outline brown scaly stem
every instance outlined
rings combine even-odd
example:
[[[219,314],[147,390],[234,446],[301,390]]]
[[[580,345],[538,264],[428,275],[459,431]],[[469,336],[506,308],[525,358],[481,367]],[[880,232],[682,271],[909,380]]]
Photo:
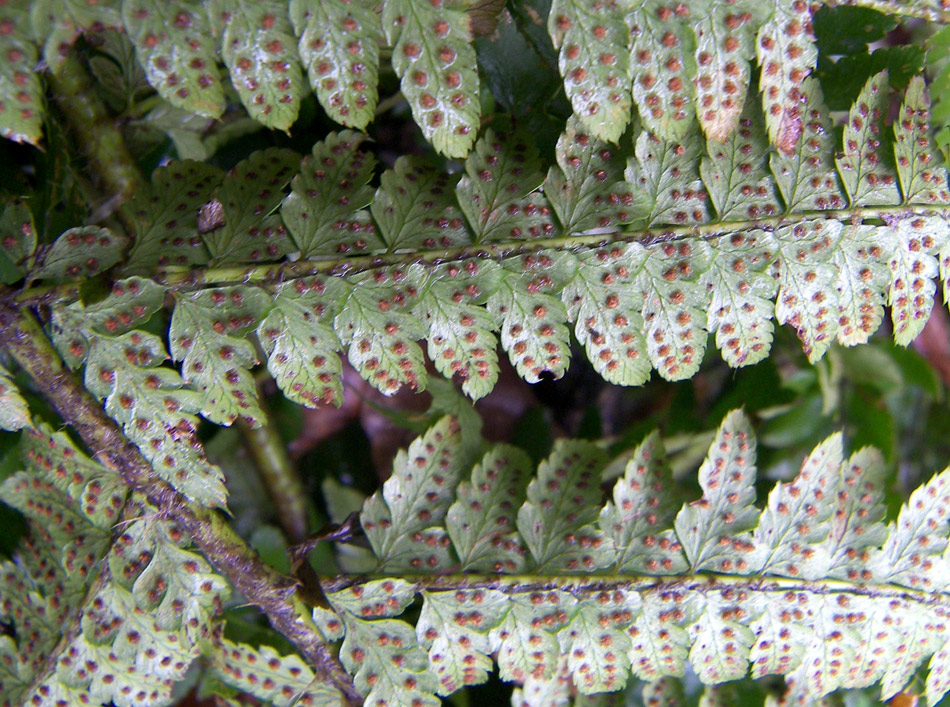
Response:
[[[153,474],[151,467],[135,445],[128,440],[95,399],[66,368],[31,312],[14,308],[0,299],[0,344],[32,379],[34,385],[67,424],[73,428],[99,460],[116,470],[128,486],[143,493],[153,505],[181,526],[216,569],[229,579],[247,600],[261,608],[274,628],[295,644],[312,665],[318,677],[340,690],[349,705],[359,705],[363,702],[352,681],[336,658],[329,651],[293,579],[284,576],[262,562],[255,552],[238,536],[220,513],[194,504]]]

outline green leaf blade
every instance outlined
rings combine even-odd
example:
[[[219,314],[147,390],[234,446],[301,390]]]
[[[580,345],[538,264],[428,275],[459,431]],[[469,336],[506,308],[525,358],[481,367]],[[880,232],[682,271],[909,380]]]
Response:
[[[333,277],[302,280],[286,284],[279,289],[272,309],[257,327],[257,337],[268,357],[268,369],[287,398],[314,409],[320,403],[333,403],[339,406],[343,400],[342,365],[337,353],[341,345],[331,325],[338,298],[346,291],[341,281]]]
[[[576,114],[591,133],[599,139],[616,143],[630,120],[631,101],[628,74],[629,57],[625,49],[628,30],[624,22],[625,3],[615,0],[599,3],[588,0],[553,0],[548,17],[548,31],[559,53],[558,64],[566,92]]]
[[[886,143],[882,122],[888,113],[888,75],[885,70],[868,79],[856,102],[849,112],[849,119],[844,128],[844,151],[836,160],[842,182],[853,206],[896,203],[899,199],[897,176],[891,171],[884,147]]]
[[[239,0],[214,0],[208,9],[214,27],[214,16],[221,18],[223,33],[221,41],[222,55],[231,75],[232,83],[249,115],[268,128],[287,131],[297,118],[304,89],[304,79],[296,49],[297,43],[289,17],[286,4],[275,0],[258,0],[252,3]]]
[[[515,574],[524,567],[526,550],[514,529],[518,510],[524,500],[531,470],[528,457],[520,449],[502,444],[485,455],[473,469],[470,480],[463,480],[457,490],[457,497],[447,512],[446,527],[460,561],[462,571],[488,571]]]
[[[699,482],[704,492],[702,499],[684,506],[676,516],[674,527],[690,567],[694,571],[704,569],[744,573],[751,570],[750,558],[754,547],[749,531],[755,526],[757,511],[753,505],[755,494],[754,490],[756,445],[749,421],[741,411],[732,411],[723,421],[699,471]]]
[[[216,67],[217,61],[210,35],[210,28],[204,8],[194,0],[181,0],[175,3],[164,3],[153,0],[125,0],[122,5],[123,22],[136,49],[137,56],[149,82],[163,98],[173,105],[189,112],[216,119],[222,115],[226,105],[224,93]]]
[[[0,67],[0,135],[15,142],[37,145],[42,137],[45,110],[42,85],[38,74],[34,68],[39,59],[30,20],[31,3],[24,0],[7,3],[0,11],[0,21],[6,30],[0,35],[0,54],[5,58]]]
[[[303,159],[300,172],[291,182],[292,193],[283,200],[280,213],[301,256],[307,258],[325,255],[370,251],[383,246],[364,208],[373,200],[372,189],[366,185],[372,177],[375,162],[374,158],[358,149],[365,138],[363,134],[352,131],[333,132],[313,146],[312,154]]]
[[[169,329],[170,351],[174,360],[182,363],[182,378],[187,383],[193,383],[201,392],[201,414],[210,420],[223,425],[230,425],[240,417],[252,424],[262,424],[263,416],[258,404],[256,388],[249,369],[258,362],[254,348],[244,335],[248,328],[271,303],[263,290],[255,288],[232,287],[201,291],[193,296],[177,298]]]
[[[378,99],[379,46],[383,33],[373,3],[366,0],[328,0],[313,4],[302,0],[291,0],[290,14],[296,33],[299,37],[298,51],[301,59],[306,66],[310,82],[322,107],[333,120],[346,126],[362,130],[373,119]]]
[[[392,61],[395,72],[400,77],[402,92],[410,104],[415,121],[437,152],[451,158],[461,158],[468,154],[477,136],[480,116],[479,87],[476,59],[465,2],[446,0],[436,5],[405,0],[392,0],[384,4],[382,22],[388,42],[393,48]]]
[[[457,458],[461,442],[459,425],[453,417],[444,417],[438,424],[411,444],[407,452],[400,452],[394,463],[394,472],[381,491],[374,494],[364,506],[360,520],[383,570],[389,571],[420,572],[440,567],[446,568],[452,565],[449,537],[442,523],[452,501],[451,495],[460,474]]]
[[[540,465],[537,477],[527,486],[527,499],[518,511],[517,527],[538,569],[545,572],[589,572],[604,565],[609,556],[608,541],[593,525],[597,516],[596,503],[599,499],[598,476],[604,461],[602,452],[589,443],[578,441],[565,442],[559,441],[550,457]]]

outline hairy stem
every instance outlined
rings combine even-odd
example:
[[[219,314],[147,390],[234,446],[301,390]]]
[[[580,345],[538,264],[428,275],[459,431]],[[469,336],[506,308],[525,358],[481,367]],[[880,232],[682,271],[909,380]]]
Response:
[[[125,227],[129,230],[120,208],[121,204],[141,186],[142,177],[125,143],[120,130],[95,92],[93,81],[75,52],[70,52],[65,58],[59,71],[49,75],[54,95],[71,130],[82,151],[89,159],[98,185],[105,193],[105,209],[109,212],[119,209],[117,214]]]
[[[192,503],[156,476],[136,446],[128,440],[95,399],[66,368],[31,312],[16,309],[4,303],[0,307],[0,344],[32,379],[34,385],[68,425],[72,426],[96,457],[119,473],[127,485],[143,493],[154,506],[180,524],[215,568],[230,580],[246,599],[261,608],[275,629],[292,641],[313,666],[319,677],[339,689],[351,705],[360,705],[362,700],[342,666],[329,651],[319,630],[313,622],[310,610],[301,597],[296,582],[263,563],[254,551],[238,536],[220,513]]]

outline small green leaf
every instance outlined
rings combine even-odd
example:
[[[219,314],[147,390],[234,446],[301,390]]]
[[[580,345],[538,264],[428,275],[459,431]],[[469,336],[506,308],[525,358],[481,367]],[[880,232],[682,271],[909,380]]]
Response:
[[[852,206],[899,203],[896,177],[888,166],[892,162],[885,157],[885,147],[887,143],[883,128],[883,122],[888,112],[888,73],[883,71],[870,78],[851,109],[844,131],[844,151],[837,159],[838,170]]]
[[[888,263],[892,277],[888,295],[895,342],[906,347],[921,333],[933,307],[933,299],[936,289],[934,279],[938,273],[938,263],[935,255],[950,244],[950,223],[939,216],[931,215],[901,219],[892,229],[894,246]]]
[[[372,580],[357,586],[329,593],[326,597],[337,612],[345,612],[357,617],[368,618],[391,617],[400,614],[413,602],[416,590],[412,584],[400,579],[391,580]]]
[[[829,534],[819,550],[818,563],[827,563],[825,574],[848,580],[866,582],[872,578],[867,568],[870,549],[878,547],[884,542],[887,532],[882,520],[885,513],[883,505],[875,501],[882,496],[886,470],[882,456],[877,450],[867,447],[858,451],[843,463],[835,480],[834,507]]]
[[[429,666],[426,654],[418,645],[413,627],[404,621],[389,619],[366,621],[346,613],[343,617],[346,629],[346,636],[340,650],[340,659],[347,671],[353,674],[356,688],[365,698],[364,704],[368,707],[386,707],[390,705],[417,705],[421,707],[438,707],[442,703],[434,696],[438,683]]]
[[[700,166],[700,174],[715,208],[719,221],[742,220],[753,220],[774,215],[779,211],[774,182],[766,166],[766,156],[769,148],[760,111],[754,101],[747,101],[741,115],[737,121],[737,127],[731,135],[722,141],[707,140],[706,147],[707,155],[703,156]]]
[[[399,157],[393,169],[383,173],[380,186],[372,200],[371,213],[390,252],[411,248],[450,248],[468,244],[471,237],[452,196],[456,183],[454,178],[419,160],[409,157]],[[346,194],[351,198],[352,186]]]
[[[778,256],[773,266],[773,273],[777,276],[779,287],[775,310],[776,318],[780,324],[790,324],[796,331],[810,362],[818,361],[834,341],[838,326],[838,303],[836,283],[837,277],[832,258],[837,249],[843,227],[840,222],[832,220],[806,221],[777,229],[775,235],[779,248]]]
[[[558,66],[564,81],[564,87],[575,113],[594,136],[608,142],[617,142],[630,119],[631,100],[628,75],[629,55],[626,50],[629,31],[625,21],[626,3],[610,0],[599,2],[595,0],[553,0],[548,17],[548,31],[559,53]]]
[[[843,208],[846,203],[838,186],[837,175],[834,166],[834,150],[830,118],[824,103],[820,85],[815,78],[806,78],[803,83],[801,92],[804,104],[802,111],[803,127],[790,151],[783,150],[771,152],[768,163],[789,212]]]
[[[816,76],[821,82],[830,110],[848,110],[856,100],[868,79],[882,71],[887,71],[892,88],[901,90],[905,88],[912,77],[922,73],[924,69],[924,51],[918,46],[901,45],[879,47],[868,55],[867,51],[843,56],[832,62],[824,55],[820,56]]]
[[[818,53],[811,36],[811,16],[808,4],[793,0],[778,0],[775,4],[773,15],[759,30],[756,40],[756,55],[760,68],[759,90],[763,97],[763,112],[770,141],[783,153],[792,154],[804,129],[804,122],[800,102],[803,95],[803,82],[815,67]]]
[[[461,378],[463,391],[474,400],[487,395],[494,387],[498,377],[497,339],[494,333],[496,325],[488,311],[482,305],[497,288],[496,282],[500,274],[497,264],[489,260],[472,259],[434,266],[423,295],[413,312],[428,331],[428,354],[436,369],[448,379],[457,374]]]
[[[645,217],[647,208],[631,191],[630,186],[623,182],[623,164],[615,148],[591,136],[576,117],[572,117],[557,142],[556,154],[558,166],[549,169],[543,189],[562,226],[564,235],[576,234],[601,229],[605,232],[636,223]]]
[[[705,204],[706,196],[700,177],[698,168],[702,140],[697,130],[690,130],[680,142],[665,142],[644,129],[635,140],[635,159],[630,158],[626,172],[626,181],[646,194],[645,203],[651,205],[650,215],[647,219],[648,225],[668,224],[677,225],[703,223],[708,220]]]
[[[430,668],[439,680],[438,695],[448,695],[468,685],[484,683],[493,668],[488,629],[497,624],[507,609],[508,599],[503,593],[488,589],[423,592],[423,606],[416,627],[419,644],[428,651]]]
[[[15,200],[5,205],[0,216],[0,272],[0,283],[11,284],[22,278],[27,259],[34,254],[37,244],[36,232],[31,211],[23,200]]]
[[[652,370],[643,333],[644,323],[641,313],[644,302],[643,293],[635,285],[648,257],[648,251],[637,243],[616,245],[597,251],[593,250],[575,255],[574,274],[562,290],[561,298],[567,308],[569,318],[574,324],[574,331],[578,342],[584,346],[589,360],[605,380],[622,385],[640,385],[647,381]]]
[[[219,118],[225,109],[225,97],[216,66],[216,58],[210,35],[210,27],[202,4],[196,0],[178,0],[172,4],[154,0],[124,0],[122,6],[123,20],[126,29],[135,46],[139,62],[144,69],[149,83],[171,104],[190,112],[213,118]]]
[[[267,150],[255,152],[234,167],[226,176],[218,190],[216,200],[208,205],[219,209],[222,223],[216,222],[208,228],[199,226],[213,265],[276,260],[291,250],[290,241],[278,215],[274,213],[284,196],[284,190],[298,167],[300,157],[291,150],[272,148]]]
[[[349,291],[334,320],[333,328],[347,349],[348,360],[362,376],[385,395],[394,395],[403,384],[420,391],[425,388],[427,377],[422,350],[416,342],[426,337],[422,324],[411,312],[418,305],[421,291],[426,281],[426,272],[420,265],[411,265],[408,269],[398,267],[379,269],[348,279]]]
[[[540,590],[529,594],[521,593],[509,595],[507,604],[508,610],[501,622],[490,630],[491,649],[496,652],[500,679],[510,681],[525,681],[529,676],[546,681],[551,679],[557,667],[559,648],[556,632],[566,623],[568,616],[567,611],[572,609],[577,601],[565,592]],[[543,606],[544,619],[536,621],[539,606]]]
[[[33,28],[33,37],[43,43],[42,56],[51,72],[58,73],[77,38],[85,31],[94,27],[102,29],[119,29],[123,27],[121,12],[121,0],[100,0],[96,2],[85,0],[35,0],[31,5],[30,12]]]
[[[478,133],[480,113],[479,88],[475,50],[471,44],[471,32],[464,0],[445,0],[437,4],[416,2],[412,0],[390,0],[383,5],[382,23],[389,44],[393,47],[392,65],[401,82],[402,93],[410,103],[415,121],[425,136],[439,153],[452,158],[461,158],[468,154]]]
[[[883,307],[891,279],[890,273],[883,255],[890,250],[892,238],[889,230],[875,226],[854,224],[845,228],[833,257],[838,273],[836,288],[838,295],[839,327],[837,333],[837,341],[846,346],[866,343],[871,335],[879,328],[884,315]]]
[[[595,446],[587,442],[558,440],[550,457],[540,465],[537,477],[527,486],[527,499],[518,511],[517,526],[533,559],[533,563],[539,570],[549,573],[563,572],[574,573],[591,572],[609,562],[608,539],[593,526],[597,516],[597,503],[600,499],[599,474],[605,461],[603,453]]]
[[[575,613],[568,624],[559,630],[557,635],[562,654],[566,656],[567,669],[580,693],[587,695],[623,689],[629,676],[628,655],[630,640],[618,618],[623,615],[628,603],[624,592],[605,593],[595,602],[578,603]]]
[[[29,275],[39,279],[56,278],[87,278],[106,270],[121,261],[128,240],[125,236],[114,234],[107,229],[94,226],[86,226],[69,229],[56,240],[42,259],[42,264]]]
[[[560,253],[543,251],[539,254],[505,261],[500,271],[498,289],[488,300],[488,310],[500,327],[502,345],[519,374],[529,382],[538,382],[543,371],[549,371],[557,378],[561,377],[568,367],[570,357],[569,332],[564,323],[568,317],[563,303],[552,294],[556,283],[566,277],[564,270],[569,261]]]
[[[234,687],[241,691],[279,707],[290,707],[294,699],[310,686],[314,673],[298,655],[282,655],[270,646],[262,645],[257,649],[245,644],[238,644],[222,638],[217,643],[211,657],[211,668],[216,676],[226,684]],[[327,701],[316,704],[335,705],[334,698],[341,700],[340,695],[325,685]]]
[[[683,3],[672,3],[667,0],[645,0],[641,6],[628,16],[631,57],[630,75],[633,82],[633,96],[645,128],[661,140],[674,141],[682,139],[693,123],[696,107],[694,80],[697,70],[694,57],[697,43],[693,28],[694,17],[690,5]]]
[[[454,418],[446,417],[424,435],[413,442],[407,451],[400,451],[394,462],[392,475],[384,484],[381,492],[374,494],[364,505],[360,520],[382,569],[386,571],[420,572],[450,567],[452,563],[448,536],[441,523],[452,501],[452,493],[460,475],[457,458],[461,440],[458,424]]]
[[[687,631],[692,644],[689,654],[689,661],[696,671],[701,682],[710,685],[741,679],[748,673],[747,656],[756,637],[747,625],[750,616],[757,612],[758,597],[744,593],[730,592],[709,592],[701,595],[704,605],[698,618],[688,626]]]
[[[739,117],[745,104],[749,81],[749,63],[754,55],[754,43],[756,28],[766,19],[770,7],[754,0],[740,0],[733,3],[710,2],[693,4],[690,20],[696,35],[695,62],[697,69],[695,82],[697,114],[704,133],[710,141],[725,142],[737,128]]]
[[[39,58],[31,25],[30,14],[33,4],[27,0],[13,0],[0,7],[0,23],[4,30],[0,35],[0,55],[4,59],[0,65],[0,136],[17,142],[37,145],[41,139],[45,110],[43,90],[39,74],[35,68]]]
[[[716,342],[725,361],[732,367],[751,365],[768,357],[772,341],[774,304],[776,285],[768,270],[776,254],[776,244],[771,233],[763,230],[751,230],[712,241],[708,270],[704,278],[709,304],[707,310],[707,328],[716,333]]]
[[[950,651],[950,645],[946,643],[932,656],[928,667],[928,675],[926,683],[926,696],[927,704],[937,705],[950,688]]]
[[[902,193],[905,203],[944,204],[950,203],[950,194],[948,190],[948,176],[946,168],[930,166],[935,162],[935,156],[930,148],[930,99],[922,77],[915,76],[908,85],[898,119],[894,121],[896,165]]]
[[[754,482],[755,476],[756,443],[748,420],[741,411],[732,411],[723,421],[698,473],[698,479],[704,493],[702,499],[683,506],[675,518],[675,530],[692,571],[706,569],[722,572],[747,572],[752,569],[750,559],[754,546],[749,531],[755,526],[758,513],[753,505],[755,498]]]
[[[835,508],[835,490],[842,462],[843,446],[841,435],[836,434],[823,441],[806,457],[796,478],[790,482],[776,484],[769,495],[767,506],[763,512],[753,535],[753,541],[763,556],[758,572],[796,578],[813,579],[826,576],[828,569],[809,562],[815,555],[815,547],[828,536],[827,524]]]
[[[141,608],[147,610],[158,628],[164,631],[179,631],[193,644],[210,638],[211,619],[220,603],[228,598],[228,584],[224,578],[214,573],[211,567],[200,554],[183,548],[181,531],[165,521],[142,520],[127,527],[116,549],[111,552],[108,561],[114,582],[128,590]]]
[[[651,246],[639,281],[645,293],[643,313],[647,351],[651,362],[666,380],[679,380],[692,377],[701,365],[706,346],[706,312],[700,308],[703,303],[703,275],[709,267],[710,250],[704,240],[677,240]]]
[[[636,618],[628,632],[631,638],[631,657],[633,675],[645,681],[653,681],[663,676],[683,676],[686,666],[690,640],[684,627],[695,614],[696,598],[690,599],[685,591],[674,589],[658,594],[645,594],[637,598],[638,602],[628,602],[637,609]]]
[[[263,423],[262,413],[258,405],[256,387],[249,369],[258,362],[254,348],[244,335],[248,329],[270,305],[270,300],[262,290],[255,288],[232,287],[204,290],[189,296],[178,296],[169,329],[170,352],[174,360],[182,362],[182,378],[202,391],[201,414],[217,424],[231,425],[239,416],[254,425]]]
[[[464,571],[503,572],[513,574],[524,568],[526,551],[515,529],[517,510],[524,500],[531,472],[530,461],[525,453],[514,447],[502,445],[493,449],[473,468],[470,480],[462,480],[456,492],[456,499],[447,512],[446,527],[460,561],[460,568]]]
[[[523,134],[497,134],[489,128],[475,146],[475,150],[465,161],[465,174],[455,188],[459,204],[473,233],[475,243],[540,238],[553,236],[554,227],[549,208],[541,195],[535,191],[543,180],[538,152],[532,140]]]
[[[950,513],[947,508],[950,503],[950,471],[945,470],[914,491],[901,509],[897,520],[888,524],[888,535],[882,549],[874,556],[869,564],[876,581],[893,583],[930,592],[944,590],[950,583],[950,575],[942,555],[948,544],[946,535]]]
[[[627,464],[623,475],[614,486],[612,498],[600,512],[599,525],[613,542],[616,553],[613,567],[621,574],[675,574],[685,571],[686,565],[681,546],[672,531],[666,529],[673,517],[675,504],[667,490],[673,480],[666,462],[666,455],[659,433],[653,432],[638,446]]]
[[[223,179],[222,171],[208,164],[188,160],[181,162],[172,162],[153,171],[150,184],[137,190],[130,200],[128,210],[133,220],[135,235],[130,252],[123,266],[125,273],[147,272],[156,266],[174,265],[183,266],[205,263],[208,259],[208,253],[199,234],[199,207],[206,203],[211,192]]]
[[[298,52],[307,69],[311,84],[322,107],[333,120],[346,126],[362,129],[373,119],[378,98],[377,87],[379,60],[379,48],[383,35],[379,17],[374,10],[375,4],[370,0],[325,0],[315,3],[304,0],[292,0],[289,12],[299,39]]]
[[[84,328],[93,329],[101,333],[113,335],[123,333],[147,320],[164,305],[165,288],[148,279],[135,277],[114,282],[107,296],[93,303],[88,304],[80,308],[75,304],[71,306],[82,317]]]
[[[291,183],[292,192],[284,199],[280,214],[289,229],[291,237],[304,258],[324,255],[371,251],[383,246],[367,213],[363,208],[373,201],[372,189],[367,184],[372,177],[375,164],[374,156],[357,150],[366,136],[352,131],[329,133],[324,140],[315,144],[311,155],[303,159],[299,173]]]
[[[346,291],[339,277],[299,279],[279,287],[273,308],[257,327],[257,336],[268,358],[268,369],[287,398],[314,409],[320,403],[333,403],[338,406],[343,402],[342,365],[336,352],[340,347],[339,340],[331,325],[337,303]]]
[[[15,431],[31,425],[31,421],[28,406],[20,393],[9,372],[0,364],[0,430]]]
[[[287,4],[276,0],[211,0],[207,9],[212,18],[212,27],[224,27],[221,42],[221,53],[231,75],[232,83],[249,115],[267,127],[287,132],[297,117],[305,83],[296,48],[297,42],[287,11]]]
[[[557,114],[561,105],[566,103],[561,92],[561,81],[556,69],[557,63],[544,24],[545,20],[536,13],[532,16],[538,23],[532,25],[544,38],[552,55],[550,63],[515,19],[520,12],[531,12],[527,2],[508,8],[498,15],[495,30],[487,36],[476,36],[474,43],[476,48],[481,81],[490,91],[492,96],[507,112],[524,121],[534,134],[550,135],[552,139],[562,128],[561,116]]]

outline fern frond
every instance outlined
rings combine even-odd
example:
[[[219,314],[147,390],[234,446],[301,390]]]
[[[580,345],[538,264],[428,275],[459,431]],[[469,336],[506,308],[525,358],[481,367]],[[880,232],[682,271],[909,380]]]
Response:
[[[128,33],[147,81],[169,105],[197,115],[219,118],[227,107],[227,97],[216,64],[223,63],[247,115],[267,127],[288,131],[298,116],[309,83],[327,116],[345,126],[362,129],[372,120],[378,99],[381,57],[387,56],[418,126],[441,155],[463,158],[472,148],[479,129],[481,87],[472,35],[472,13],[480,7],[466,0],[421,4],[404,0],[388,0],[377,7],[366,0],[331,0],[321,3],[230,0],[183,0],[169,5],[150,1],[85,3],[78,0],[43,0],[31,4],[18,0],[4,7],[2,50],[8,61],[0,75],[0,135],[19,141],[39,144],[44,112],[40,82],[32,68],[40,58],[55,74],[79,35],[112,27]],[[708,1],[688,4],[654,0],[639,4],[585,0],[556,0],[542,21],[558,54],[558,67],[567,97],[585,128],[597,139],[616,143],[631,120],[634,107],[648,129],[665,141],[680,141],[696,117],[707,139],[719,143],[729,139],[746,104],[751,61],[758,63],[761,104],[770,141],[780,152],[791,153],[806,127],[800,101],[807,91],[805,80],[816,67],[817,50],[811,28],[811,5],[791,0],[772,3]],[[940,5],[865,0],[861,3],[890,14],[949,22],[950,14]]]
[[[167,705],[174,683],[180,680],[211,636],[213,618],[227,592],[226,582],[213,572],[201,556],[188,549],[182,530],[171,522],[153,517],[154,507],[137,499],[127,500],[128,491],[116,473],[85,457],[64,434],[41,428],[28,430],[22,444],[25,469],[6,480],[0,489],[2,500],[23,512],[30,521],[33,538],[14,560],[0,563],[4,592],[0,612],[15,632],[0,643],[0,694],[4,707],[23,704],[35,705],[106,703],[121,705]],[[126,522],[122,531],[112,535],[110,530],[123,515]]]
[[[486,679],[494,658],[501,678],[524,685],[515,699],[531,705],[574,687],[583,695],[618,691],[631,675],[651,682],[685,673],[688,664],[704,684],[715,685],[752,675],[785,675],[789,699],[811,702],[836,690],[881,684],[884,700],[899,691],[923,662],[931,656],[929,695],[939,700],[946,685],[946,608],[948,523],[946,470],[916,491],[884,534],[879,454],[867,448],[845,460],[841,435],[832,435],[807,456],[796,479],[775,486],[763,511],[755,506],[755,437],[743,412],[727,414],[699,472],[703,498],[684,506],[674,518],[661,473],[662,447],[654,433],[637,449],[599,516],[601,452],[588,442],[560,442],[523,495],[520,479],[494,490],[499,477],[485,476],[520,463],[505,446],[489,451],[467,480],[446,445],[452,421],[443,419],[398,459],[382,497],[374,496],[364,507],[362,521],[381,564],[393,556],[380,539],[415,533],[436,561],[398,562],[402,578],[340,576],[328,582],[328,596],[344,628],[343,660],[372,704],[416,698],[425,702]],[[493,574],[459,573],[482,568],[471,561],[474,548],[490,548]],[[415,629],[400,616],[416,596],[423,604]],[[504,554],[528,550],[524,562],[503,562]],[[431,499],[422,518],[413,499]],[[379,534],[386,521],[397,531],[386,537]],[[523,499],[514,525],[513,505]]]
[[[847,190],[840,189],[832,165],[827,120],[815,82],[803,83],[803,128],[789,152],[769,152],[757,109],[746,107],[738,131],[724,142],[704,141],[695,128],[673,143],[641,130],[623,151],[607,146],[573,118],[557,147],[558,164],[545,174],[533,143],[517,132],[486,130],[467,160],[460,180],[404,158],[371,189],[374,158],[360,150],[364,135],[346,130],[316,145],[293,180],[290,152],[274,149],[254,154],[227,175],[188,161],[162,167],[131,208],[136,239],[123,272],[149,275],[151,297],[169,291],[176,304],[172,318],[171,355],[184,363],[181,378],[196,389],[196,408],[210,419],[228,424],[239,416],[257,419],[255,392],[247,373],[256,360],[248,332],[254,330],[280,385],[296,400],[310,406],[339,398],[341,351],[367,381],[389,396],[405,385],[423,390],[427,378],[421,341],[440,374],[461,377],[466,393],[476,399],[490,393],[498,374],[496,340],[525,380],[536,382],[545,370],[559,377],[570,363],[570,330],[604,379],[629,386],[645,383],[653,368],[670,381],[691,377],[702,363],[709,332],[730,366],[750,365],[769,355],[774,321],[794,328],[811,362],[820,359],[835,340],[847,346],[863,343],[878,329],[888,306],[897,343],[907,345],[919,334],[933,306],[937,278],[950,283],[950,203],[946,170],[931,167],[926,96],[917,80],[907,88],[904,110],[914,114],[894,127],[899,139],[853,152],[848,144],[888,132],[881,123],[885,74],[871,78],[850,116],[837,166]],[[61,283],[62,300],[52,300],[54,322],[66,306],[75,317],[96,317],[98,304],[79,305],[70,275],[100,271],[121,256],[121,238],[87,227],[65,233],[48,252],[38,276]],[[59,348],[75,368],[84,358],[69,349],[82,335],[74,318]],[[10,265],[10,277],[27,265],[32,246],[25,242]],[[199,362],[182,342],[193,342],[202,353]],[[22,207],[11,207],[10,218],[20,223]]]

